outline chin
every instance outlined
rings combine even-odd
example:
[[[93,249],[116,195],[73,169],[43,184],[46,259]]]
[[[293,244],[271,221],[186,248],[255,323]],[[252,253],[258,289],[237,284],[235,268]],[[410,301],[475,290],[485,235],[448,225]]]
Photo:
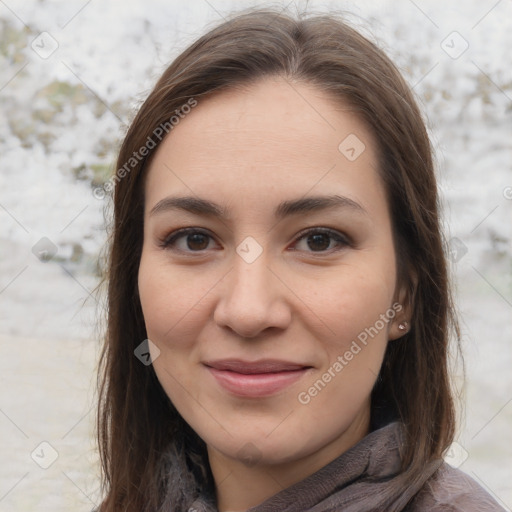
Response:
[[[225,436],[221,438],[208,436],[203,438],[208,446],[210,448],[221,453],[225,456],[244,463],[249,466],[286,464],[314,452],[318,447],[312,443],[310,447],[308,441],[290,429],[284,429],[279,433],[275,432],[268,435],[269,429],[260,429],[245,431],[242,435]],[[268,433],[261,433],[265,430]]]

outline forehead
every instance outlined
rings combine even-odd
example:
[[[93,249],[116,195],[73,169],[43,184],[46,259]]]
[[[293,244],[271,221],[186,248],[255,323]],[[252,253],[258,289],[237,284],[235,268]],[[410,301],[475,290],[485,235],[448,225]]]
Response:
[[[325,92],[309,84],[276,78],[266,78],[254,83],[226,90],[203,99],[198,99],[198,106],[176,126],[167,139],[171,145],[177,145],[185,141],[198,151],[211,140],[222,143],[222,151],[238,151],[244,147],[247,151],[263,151],[265,147],[250,145],[264,140],[270,148],[279,147],[280,151],[284,151],[288,148],[294,152],[306,142],[310,145],[330,149],[329,154],[337,154],[339,141],[351,134],[356,134],[367,143],[367,147],[371,144],[369,131],[354,110],[347,102],[336,101]],[[227,135],[232,138],[219,140]]]
[[[198,99],[198,105],[176,125],[160,145],[149,169],[146,186],[147,203],[149,207],[170,191],[202,195],[223,193],[226,200],[234,201],[243,191],[246,202],[258,195],[259,201],[285,194],[292,196],[329,192],[334,188],[352,189],[352,195],[362,193],[364,188],[370,204],[384,193],[378,175],[375,146],[372,135],[363,122],[350,106],[335,101],[324,92],[308,84],[269,78],[246,87],[224,91],[206,99]],[[338,190],[350,196],[350,190]]]

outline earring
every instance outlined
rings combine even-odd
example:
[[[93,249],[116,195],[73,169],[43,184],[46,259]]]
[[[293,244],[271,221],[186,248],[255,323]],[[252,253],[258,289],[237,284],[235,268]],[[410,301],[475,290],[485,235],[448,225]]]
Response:
[[[406,320],[398,325],[398,329],[402,331],[406,331],[408,327],[408,323]]]

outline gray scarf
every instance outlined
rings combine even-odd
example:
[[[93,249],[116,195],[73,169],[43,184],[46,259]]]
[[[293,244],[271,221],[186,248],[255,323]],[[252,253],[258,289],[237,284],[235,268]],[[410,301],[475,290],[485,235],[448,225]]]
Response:
[[[393,422],[370,433],[353,447],[307,478],[276,494],[257,506],[250,508],[247,512],[404,512],[436,511],[479,512],[498,512],[503,510],[487,493],[463,472],[450,467],[441,460],[431,461],[418,475],[400,471],[400,456],[399,449],[403,442],[402,423]],[[164,507],[161,511],[206,512],[217,512],[214,495],[198,497],[188,508]]]

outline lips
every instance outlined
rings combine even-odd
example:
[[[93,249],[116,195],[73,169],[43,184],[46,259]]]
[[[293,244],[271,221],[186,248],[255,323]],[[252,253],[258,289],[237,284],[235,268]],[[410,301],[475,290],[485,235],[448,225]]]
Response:
[[[203,363],[206,364],[205,365],[218,370],[223,370],[235,372],[243,374],[251,374],[274,373],[286,371],[290,371],[299,370],[307,366],[299,364],[277,360],[263,360],[254,362],[250,362],[234,359],[228,359]]]
[[[226,359],[203,362],[218,383],[227,391],[232,394],[243,397],[263,397],[275,394],[302,378],[311,366],[293,362],[277,360],[246,361],[235,359]]]

